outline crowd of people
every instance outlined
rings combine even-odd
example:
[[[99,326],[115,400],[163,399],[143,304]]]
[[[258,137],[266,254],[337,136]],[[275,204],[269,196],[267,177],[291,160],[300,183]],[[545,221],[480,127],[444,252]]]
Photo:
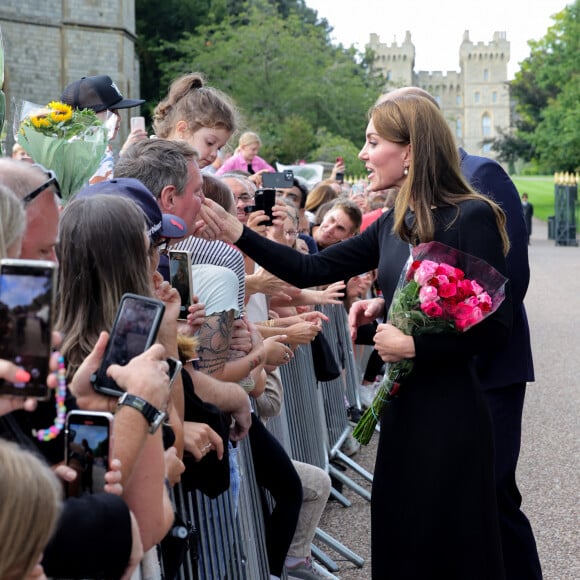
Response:
[[[179,76],[155,108],[151,135],[140,128],[133,130],[115,157],[112,145],[119,127],[119,110],[140,106],[142,99],[124,99],[109,76],[85,77],[64,88],[60,100],[78,109],[91,108],[114,128],[97,174],[65,205],[55,175],[15,147],[12,159],[0,158],[0,257],[58,261],[53,346],[66,365],[63,373],[55,355],[47,381],[53,392],[48,402],[17,396],[0,396],[0,529],[9,540],[0,551],[0,578],[129,578],[138,567],[148,566],[150,577],[161,577],[157,551],[176,521],[169,491],[180,479],[201,490],[209,459],[226,465],[226,485],[236,504],[239,488],[238,443],[247,436],[257,482],[273,499],[263,512],[269,578],[318,578],[309,549],[332,486],[326,470],[293,459],[266,426],[267,419],[281,413],[284,385],[279,370],[319,335],[328,319],[315,306],[336,303],[347,310],[352,340],[375,346],[358,391],[363,407],[370,404],[385,364],[411,358],[415,364],[400,393],[382,416],[371,503],[372,578],[457,579],[542,578],[533,532],[523,512],[515,477],[526,383],[534,379],[528,326],[523,302],[529,279],[526,226],[517,190],[499,164],[459,150],[434,97],[412,86],[391,92],[371,109],[360,155],[369,173],[364,186],[350,189],[336,179],[345,169],[339,157],[329,177],[312,187],[295,175],[291,187],[276,188],[271,215],[255,206],[264,174],[275,169],[258,155],[262,141],[255,131],[241,131],[240,113],[227,94],[207,85],[201,73]],[[509,279],[504,302],[490,317],[465,333],[406,336],[385,318],[411,246],[435,240],[482,259]],[[64,463],[64,428],[57,396],[66,378],[65,408],[114,413],[112,442],[103,492],[63,498],[61,483],[73,481],[79,474]],[[111,365],[106,373],[125,393],[116,398],[93,388],[121,299],[127,292],[163,302],[164,311],[155,344],[123,366]],[[189,252],[192,293],[186,315],[180,315],[183,293],[172,286],[169,251]],[[198,408],[207,403],[224,417],[227,433],[199,419]],[[0,359],[0,377],[7,382],[26,381],[16,363]],[[220,153],[233,138],[239,140],[234,155],[226,160]],[[182,368],[170,382],[168,358],[180,360]],[[343,452],[356,454],[358,443],[350,437]],[[54,423],[54,429],[42,439],[33,435]],[[354,421],[356,400],[344,406]]]

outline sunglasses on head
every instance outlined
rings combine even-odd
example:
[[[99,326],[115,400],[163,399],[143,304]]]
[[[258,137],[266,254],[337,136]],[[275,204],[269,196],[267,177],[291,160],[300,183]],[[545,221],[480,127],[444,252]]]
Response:
[[[55,172],[51,170],[48,170],[40,164],[34,164],[31,166],[41,169],[44,174],[48,177],[48,180],[46,181],[37,188],[22,198],[22,202],[25,206],[29,204],[45,190],[52,186],[56,195],[62,199],[62,193]]]
[[[153,240],[152,245],[157,250],[160,255],[167,255],[169,251],[170,247],[170,238],[163,238]]]

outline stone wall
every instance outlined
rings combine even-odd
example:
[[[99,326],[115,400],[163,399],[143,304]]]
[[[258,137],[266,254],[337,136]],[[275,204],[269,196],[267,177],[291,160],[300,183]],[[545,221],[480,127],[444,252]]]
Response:
[[[124,96],[130,98],[139,98],[139,67],[135,52],[135,0],[24,0],[3,0],[0,4],[0,26],[4,38],[5,58],[5,82],[4,89],[7,99],[8,132],[5,138],[8,152],[13,142],[12,125],[14,117],[14,102],[25,100],[40,104],[44,104],[58,98],[67,84],[84,76],[107,74],[113,79]],[[121,130],[117,143],[122,142],[129,132],[129,115],[138,114],[138,109],[132,109],[124,114]]]

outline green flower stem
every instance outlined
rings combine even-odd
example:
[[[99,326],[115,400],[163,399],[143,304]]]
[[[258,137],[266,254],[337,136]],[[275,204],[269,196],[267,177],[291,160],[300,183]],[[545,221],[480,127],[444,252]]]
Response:
[[[358,440],[361,444],[367,445],[370,441],[376,426],[381,416],[385,406],[394,398],[392,393],[394,385],[405,377],[413,369],[413,361],[409,359],[405,359],[396,363],[390,364],[388,370],[379,387],[371,405],[365,412],[353,430],[353,437]]]

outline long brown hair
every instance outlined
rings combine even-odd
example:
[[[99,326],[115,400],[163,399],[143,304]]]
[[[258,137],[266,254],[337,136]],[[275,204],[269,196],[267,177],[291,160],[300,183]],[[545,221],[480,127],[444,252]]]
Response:
[[[469,185],[461,173],[459,153],[452,132],[437,106],[425,97],[408,93],[387,98],[372,108],[369,115],[378,134],[386,140],[403,145],[410,145],[411,159],[408,176],[396,197],[394,213],[395,218],[394,229],[401,239],[413,244],[432,241],[435,229],[432,207],[453,206],[458,208],[461,202],[469,200],[480,200],[490,205],[494,212],[506,255],[509,249],[509,241],[505,227],[506,219],[503,210],[490,199],[474,191]],[[409,207],[413,207],[415,218],[413,226],[406,223],[405,216]]]
[[[102,194],[91,197],[76,199],[68,203],[61,215],[57,254],[60,272],[58,290],[58,315],[56,327],[64,336],[61,352],[67,360],[69,372],[71,376],[94,346],[101,331],[110,331],[122,295],[127,292],[148,296],[152,294],[148,254],[145,244],[145,217],[140,208],[129,199],[109,194]]]

